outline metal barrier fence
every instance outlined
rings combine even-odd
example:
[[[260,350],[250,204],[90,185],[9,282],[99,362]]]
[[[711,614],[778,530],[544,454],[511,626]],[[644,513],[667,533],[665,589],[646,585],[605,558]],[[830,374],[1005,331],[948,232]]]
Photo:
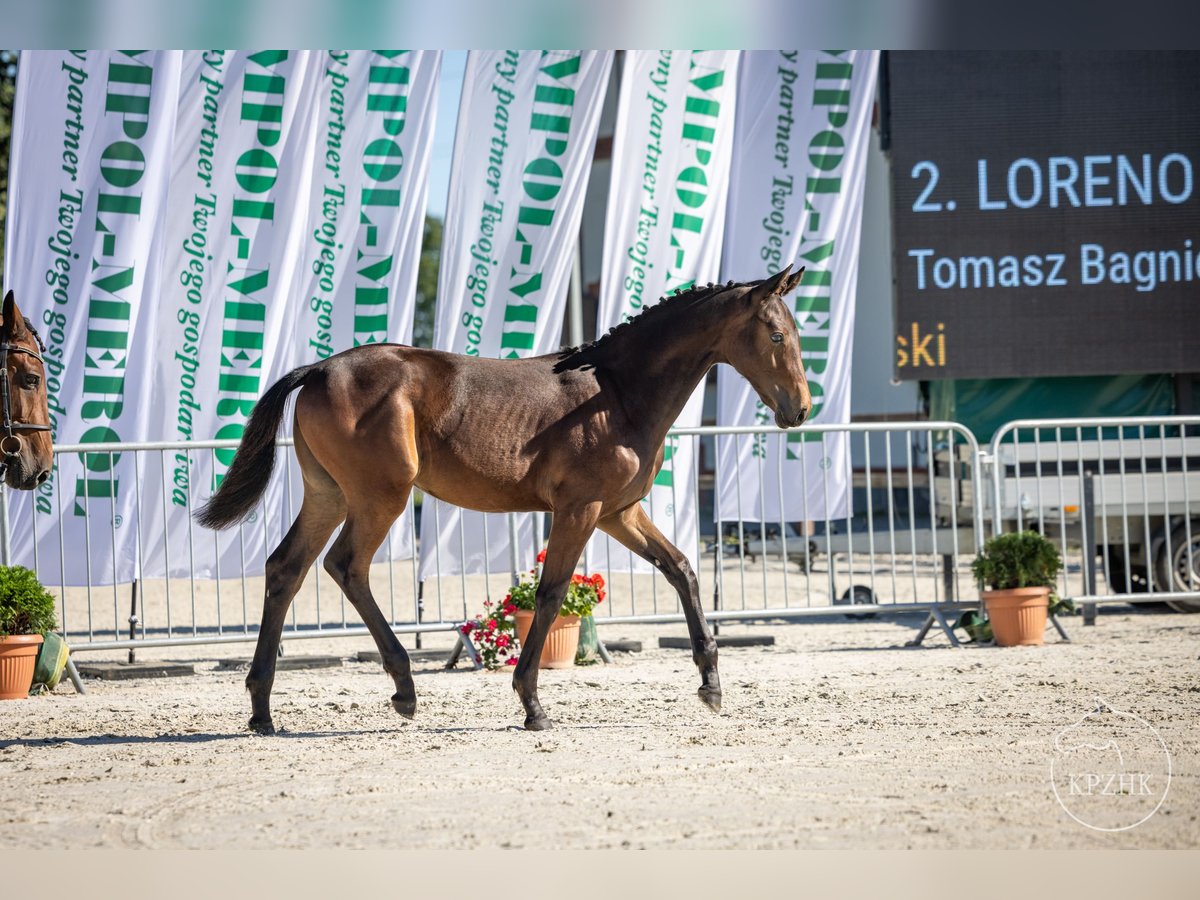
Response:
[[[710,536],[699,535],[693,552],[710,614],[715,620],[831,613],[842,599],[872,608],[951,602],[959,594],[963,557],[974,552],[979,528],[957,522],[956,479],[930,479],[926,456],[936,440],[968,445],[971,461],[978,456],[973,436],[955,423],[922,423],[911,425],[859,425],[805,429],[812,440],[798,446],[798,452],[832,460],[826,445],[840,435],[848,446],[838,459],[852,483],[854,456],[866,461],[858,489],[864,501],[843,517],[813,520],[804,506],[772,523],[739,521]],[[46,552],[34,541],[32,563],[44,583],[57,586],[62,624],[78,650],[244,641],[255,637],[262,592],[261,570],[263,557],[279,542],[298,510],[300,479],[286,439],[277,450],[282,456],[266,498],[250,522],[216,538],[192,524],[190,493],[184,523],[188,559],[183,579],[116,578],[116,525],[87,516],[81,546],[69,547],[61,513],[31,513],[34,522],[49,516],[59,552]],[[418,580],[415,559],[376,563],[371,574],[376,596],[397,633],[448,630],[481,611],[484,597],[501,596],[514,577],[512,570]],[[86,462],[107,456],[107,472],[116,453],[133,454],[136,474],[137,572],[142,573],[142,559],[175,543],[166,509],[171,458],[177,453],[210,456],[236,447],[236,441],[61,446],[56,455],[84,454]],[[597,618],[600,623],[683,621],[674,592],[659,574],[622,573],[621,554],[607,541],[609,598]],[[359,636],[368,633],[318,563],[292,605],[286,638]],[[677,432],[672,439],[691,442],[721,465],[740,466],[739,441],[783,442],[783,434],[773,429],[701,428]],[[66,586],[69,554],[89,551],[100,542],[113,543],[112,572],[87,571],[84,585]],[[701,520],[724,519],[713,487],[699,480],[678,486],[702,507]],[[415,511],[413,503],[388,538],[416,543]],[[155,519],[146,513],[162,508],[161,531],[152,534]],[[765,493],[766,478],[759,455],[759,494]],[[8,502],[33,504],[27,495],[11,494]],[[820,468],[825,495],[833,472]],[[197,549],[208,541],[212,552]]]
[[[985,454],[969,430],[951,421],[805,427],[806,440],[788,445],[796,461],[815,457],[819,464],[783,478],[786,434],[773,428],[697,428],[672,431],[672,441],[692,443],[695,454],[713,466],[698,466],[696,479],[676,485],[673,507],[686,495],[696,502],[700,529],[682,548],[693,556],[708,617],[715,622],[829,615],[867,616],[881,611],[926,610],[931,614],[918,640],[935,620],[953,641],[942,611],[979,604],[969,566],[987,531],[1034,524],[1059,541],[1070,565],[1060,591],[1083,601],[1155,599],[1200,604],[1196,574],[1200,550],[1191,502],[1200,502],[1200,488],[1188,481],[1200,472],[1193,431],[1200,417],[1168,417],[1163,419],[1020,421],[1002,427]],[[186,510],[186,560],[165,561],[184,577],[146,579],[142,563],[171,544],[169,459],[176,453],[211,456],[237,447],[237,441],[73,445],[56,448],[57,457],[82,453],[88,459],[127,453],[136,458],[137,581],[87,569],[86,584],[66,586],[69,557],[103,540],[113,543],[112,572],[117,571],[116,524],[86,516],[82,545],[64,538],[62,510],[37,512],[29,495],[5,491],[0,551],[9,559],[9,507],[29,502],[34,520],[50,523],[58,551],[33,544],[33,567],[59,597],[61,623],[76,651],[237,642],[256,639],[263,585],[262,560],[281,540],[299,508],[300,482],[289,440],[281,440],[271,487],[251,522],[216,537],[192,524],[190,493]],[[396,633],[421,633],[450,630],[482,611],[484,598],[502,596],[516,575],[511,569],[420,580],[415,556],[372,566],[374,594]],[[630,571],[611,539],[601,537],[584,565],[605,575],[609,597],[596,613],[597,624],[683,622],[675,592],[659,573]],[[318,560],[291,607],[285,639],[362,636],[368,633]],[[1120,550],[1125,591],[1104,595],[1095,574],[1096,556],[1080,552],[1089,542],[1078,508],[1101,508],[1091,545],[1102,549],[1101,567],[1111,591],[1115,550]],[[1170,566],[1179,566],[1179,590],[1138,592],[1127,580],[1152,571],[1165,546]],[[416,509],[413,500],[387,539],[417,545]],[[837,474],[845,478],[853,498],[844,511],[826,512],[826,500],[836,493]],[[723,478],[742,491],[732,511],[719,488]],[[1135,486],[1160,484],[1167,501],[1160,512],[1151,491],[1134,492]],[[1087,429],[1097,429],[1099,454],[1089,454]],[[1115,496],[1122,498],[1121,515],[1107,513]],[[1118,441],[1103,429],[1134,429]],[[1145,559],[1127,535],[1141,533]],[[746,516],[747,499],[757,502],[758,515]]]
[[[1065,563],[1059,586],[1060,594],[1083,603],[1164,601],[1183,611],[1200,611],[1200,416],[1168,416],[1131,419],[1110,418],[1021,420],[1008,423],[995,433],[989,451],[992,480],[992,530],[1033,527],[1056,540]]]

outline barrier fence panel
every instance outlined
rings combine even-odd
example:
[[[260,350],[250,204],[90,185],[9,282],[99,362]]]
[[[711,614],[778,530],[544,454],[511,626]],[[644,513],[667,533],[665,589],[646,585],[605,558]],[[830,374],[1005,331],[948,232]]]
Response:
[[[84,495],[84,547],[63,542],[63,516],[75,513],[57,490],[57,503],[39,503],[35,494],[5,490],[3,496],[4,561],[30,566],[57,597],[59,622],[74,651],[235,642],[255,639],[262,608],[265,557],[281,542],[300,507],[302,483],[289,438],[277,444],[277,462],[264,497],[242,524],[218,534],[196,526],[191,514],[204,500],[195,477],[185,490],[171,480],[177,454],[183,454],[197,472],[217,453],[235,450],[238,441],[213,441],[67,445],[55,447],[56,473],[64,456],[80,454],[84,466],[113,471],[106,457],[133,453],[138,478],[120,489],[135,491],[133,522],[100,515]],[[414,558],[387,562],[389,548],[415,546],[413,500],[392,529],[372,568],[372,584],[379,606],[397,632],[452,630],[465,616],[462,604],[443,603],[440,595],[422,608]],[[290,607],[284,638],[305,638],[368,635],[366,627],[321,565],[323,552]],[[39,526],[29,554],[18,553],[10,531],[10,512],[21,504],[29,504],[33,515],[20,517]],[[93,551],[102,540],[113,548],[104,565]],[[186,516],[168,515],[171,506],[184,508]],[[129,541],[124,530],[133,528],[135,536]]]
[[[1034,527],[1056,540],[1067,562],[1059,588],[1062,595],[1082,602],[1165,600],[1181,609],[1200,610],[1200,416],[1139,419],[1023,420],[1002,426],[984,454],[969,430],[954,422],[881,423],[807,427],[789,434],[770,427],[689,428],[672,432],[672,441],[694,441],[696,471],[672,484],[672,507],[691,501],[699,508],[700,535],[683,548],[695,561],[705,613],[715,622],[924,609],[948,632],[941,611],[979,604],[970,565],[987,532]],[[85,465],[112,472],[108,457],[128,453],[137,457],[134,523],[92,514],[87,495],[79,511],[21,492],[4,491],[0,550],[5,560],[30,565],[58,597],[61,624],[75,650],[93,650],[254,640],[261,612],[264,561],[289,528],[301,501],[301,482],[289,440],[281,440],[270,487],[246,523],[216,535],[194,524],[190,514],[204,496],[194,484],[181,495],[170,474],[178,453],[198,457],[233,451],[236,441],[60,446],[55,455],[81,454]],[[411,501],[372,566],[372,586],[379,605],[397,633],[448,632],[503,595],[519,573],[512,569],[419,580],[415,552],[420,501]],[[663,576],[622,564],[622,550],[611,545],[603,563],[608,596],[596,614],[598,624],[684,622],[677,596]],[[359,617],[321,566],[322,554],[293,603],[284,634],[287,639],[368,635]],[[12,540],[8,512],[29,503],[41,540]],[[83,547],[63,542],[63,512],[86,517]],[[170,505],[186,507],[186,518],[168,516]],[[533,537],[540,546],[546,516]]]
[[[1034,528],[1057,542],[1065,563],[1058,587],[1061,596],[1085,603],[1163,601],[1182,611],[1200,611],[1200,416],[1166,416],[1162,417],[1016,420],[1001,427],[993,437],[987,458],[991,469],[991,530],[995,532]]]
[[[977,442],[968,430],[952,421],[805,426],[805,441],[789,441],[789,434],[772,427],[704,427],[673,430],[676,439],[698,443],[694,457],[711,463],[716,475],[704,475],[702,465],[690,484],[674,486],[679,496],[689,490],[701,506],[701,535],[690,555],[701,560],[697,573],[706,615],[713,621],[818,615],[869,614],[883,610],[949,608],[978,604],[969,566],[982,539],[981,523],[970,514],[961,517],[960,491],[979,483]],[[595,614],[598,623],[683,621],[676,594],[662,575],[603,571],[613,600]],[[930,467],[931,448],[948,447],[960,462],[935,475]],[[838,466],[849,491],[844,504],[835,498]],[[819,461],[815,468],[801,464],[809,454]]]

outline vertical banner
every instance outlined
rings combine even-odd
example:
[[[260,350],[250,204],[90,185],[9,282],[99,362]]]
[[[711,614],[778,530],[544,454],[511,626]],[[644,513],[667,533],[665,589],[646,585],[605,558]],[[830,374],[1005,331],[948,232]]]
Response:
[[[720,270],[738,88],[738,51],[630,51],[626,53],[613,145],[612,176],[606,220],[597,334],[631,318],[669,293],[717,280]],[[664,452],[664,464],[644,502],[659,529],[698,567],[697,441],[669,437]],[[650,565],[615,545],[609,560],[610,541],[601,535],[594,538],[587,557],[591,569],[651,571]],[[701,424],[704,384],[699,385],[675,425],[692,428]]]
[[[320,54],[316,117],[318,126],[316,164],[307,203],[303,278],[297,278],[292,341],[296,354],[290,365],[310,364],[350,348],[379,342],[411,343],[419,262],[424,227],[441,52],[387,51],[330,51]],[[406,511],[393,526],[374,560],[411,559],[414,549],[412,524]]]
[[[791,264],[807,267],[802,282],[787,301],[792,302],[813,401],[811,424],[849,423],[851,358],[865,172],[878,63],[878,51],[747,51],[742,61],[739,112],[721,278],[742,281],[764,278]],[[849,499],[849,442],[846,433],[822,434],[800,430],[777,436],[717,439],[718,520],[810,521],[847,515]],[[773,416],[745,379],[725,365],[718,373],[718,423],[722,425],[773,425]]]
[[[458,119],[440,269],[434,344],[437,349],[475,356],[514,358],[551,353],[559,348],[566,294],[603,99],[613,57],[609,51],[472,51],[468,58]],[[535,546],[531,515],[520,515],[516,548],[510,543],[508,516],[465,511],[430,498],[422,509],[420,578],[486,570],[503,572],[532,565]]]
[[[159,431],[152,394],[155,366],[152,339],[160,322],[159,278],[173,137],[180,82],[181,53],[174,51],[46,51],[21,54],[13,129],[5,282],[46,343],[46,381],[55,445],[139,440]],[[29,502],[16,493],[9,497],[14,562],[33,567],[36,542],[45,579],[70,584],[137,577],[138,550],[135,494],[139,479],[134,454],[58,455],[55,469]]]
[[[154,359],[151,435],[177,440],[239,439],[256,401],[275,379],[299,363],[294,323],[301,317],[301,273],[313,271],[307,253],[309,193],[313,178],[321,54],[307,51],[216,51],[186,52],[179,100],[170,205],[166,225],[166,255],[160,289],[161,315],[157,331],[149,331],[142,349]],[[268,522],[255,511],[246,525],[218,534],[193,524],[191,512],[220,486],[236,451],[171,451],[160,462],[150,456],[144,477],[167,495],[161,507],[147,503],[143,518],[144,567],[147,577],[260,573],[268,553],[291,525],[284,485],[274,480],[264,500]]]

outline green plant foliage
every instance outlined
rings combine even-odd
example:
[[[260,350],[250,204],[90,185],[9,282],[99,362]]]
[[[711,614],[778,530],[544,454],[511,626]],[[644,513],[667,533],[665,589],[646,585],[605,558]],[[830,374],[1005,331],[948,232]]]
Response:
[[[1057,616],[1059,615],[1072,614],[1075,610],[1075,605],[1073,600],[1059,596],[1056,591],[1051,591],[1048,602],[1048,614]]]
[[[4,234],[7,206],[9,163],[11,151],[12,120],[16,81],[18,56],[16,50],[0,50],[0,269],[3,265],[4,251]]]
[[[54,598],[40,583],[33,571],[20,566],[0,566],[0,637],[24,634],[43,634],[57,628]]]
[[[427,216],[424,225],[422,246],[419,260],[412,346],[431,348],[436,317],[435,310],[443,231],[443,222],[434,216]]]
[[[588,576],[573,574],[559,612],[559,616],[586,616],[591,615],[596,605],[602,602],[606,595],[604,578],[598,573]],[[544,549],[538,556],[537,565],[532,571],[522,574],[518,583],[511,588],[504,602],[510,602],[520,609],[531,611],[536,610],[536,595],[541,573],[541,565],[545,558]]]
[[[977,580],[992,590],[1007,590],[1026,587],[1053,586],[1062,566],[1060,555],[1054,544],[1036,531],[1024,531],[998,535],[987,541],[982,552],[972,564],[972,571]]]

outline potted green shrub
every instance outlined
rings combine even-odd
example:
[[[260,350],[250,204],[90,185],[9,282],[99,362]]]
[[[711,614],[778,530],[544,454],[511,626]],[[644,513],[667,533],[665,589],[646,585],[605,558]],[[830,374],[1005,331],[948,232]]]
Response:
[[[1050,594],[1062,566],[1060,555],[1054,544],[1036,531],[1024,531],[998,535],[987,541],[982,552],[972,564],[973,575],[982,585],[991,589],[982,591],[995,642],[1000,646],[1041,645],[1048,614]]]
[[[31,686],[38,653],[44,634],[57,628],[54,597],[42,586],[32,571],[20,566],[0,566],[0,699],[19,699],[27,697]]]

